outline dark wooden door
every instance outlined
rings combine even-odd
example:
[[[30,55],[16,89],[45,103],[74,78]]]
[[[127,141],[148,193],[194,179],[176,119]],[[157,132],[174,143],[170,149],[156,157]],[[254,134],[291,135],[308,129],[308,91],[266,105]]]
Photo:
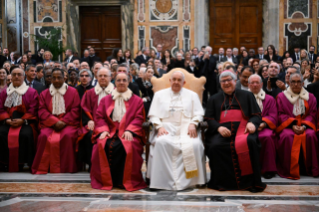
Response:
[[[89,6],[82,7],[80,7],[80,14],[81,36],[81,47],[82,53],[89,45],[95,48],[96,54],[98,56],[103,60],[106,60],[107,57],[111,55],[113,48],[121,48],[121,13],[120,6],[105,7]]]
[[[257,52],[257,48],[262,45],[262,0],[210,0],[210,44],[213,48],[213,53],[217,53],[219,48],[235,47],[239,48],[244,45],[247,49],[254,48]]]

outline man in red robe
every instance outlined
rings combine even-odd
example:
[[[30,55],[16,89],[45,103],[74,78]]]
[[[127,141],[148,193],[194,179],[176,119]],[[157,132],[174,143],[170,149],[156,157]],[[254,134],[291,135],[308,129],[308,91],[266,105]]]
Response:
[[[39,118],[41,131],[38,139],[37,150],[32,169],[32,174],[47,174],[49,169],[51,173],[73,173],[77,171],[77,167],[75,153],[76,142],[78,138],[78,128],[80,124],[80,101],[79,96],[75,88],[73,88],[64,83],[64,74],[63,70],[57,68],[52,70],[52,83],[49,88],[41,93],[39,107]]]
[[[316,100],[313,94],[307,92],[303,87],[303,76],[299,73],[290,74],[290,87],[286,90],[277,96],[278,116],[279,127],[275,130],[279,133],[279,139],[277,145],[278,158],[277,165],[278,174],[282,177],[292,179],[300,179],[300,174],[304,174],[315,177],[319,176],[318,155],[319,151],[318,144],[318,140],[316,134],[316,117],[317,115]]]
[[[98,82],[95,87],[87,91],[84,95],[81,102],[81,106],[83,111],[82,114],[82,125],[81,129],[82,129],[81,135],[79,139],[79,156],[80,160],[87,164],[91,165],[91,159],[93,143],[92,142],[92,135],[94,128],[95,124],[94,120],[96,113],[98,107],[102,98],[110,94],[114,90],[114,85],[110,82],[111,78],[111,71],[107,68],[103,67],[98,70],[96,74]]]
[[[28,163],[29,167],[31,167],[33,161],[37,136],[36,129],[38,107],[39,101],[37,91],[26,85],[24,81],[25,73],[21,68],[17,67],[12,70],[12,82],[9,87],[1,92],[0,97],[0,170],[3,171],[16,172],[23,168],[24,163]]]
[[[141,168],[143,161],[141,156],[143,152],[144,136],[142,127],[145,117],[143,103],[142,99],[135,95],[128,89],[129,81],[129,76],[125,73],[118,73],[115,80],[116,89],[114,89],[111,94],[103,98],[100,102],[95,117],[95,125],[94,136],[96,143],[93,147],[91,173],[91,184],[93,188],[98,189],[111,190],[114,186],[124,188],[129,191],[138,190],[147,187],[142,177]]]
[[[265,93],[266,92],[262,89],[263,85],[263,82],[261,78],[258,74],[254,74],[249,77],[248,82],[249,87],[250,91],[254,94],[256,101],[262,113],[262,122],[259,126],[258,131],[258,137],[261,144],[261,152],[260,157],[261,167],[261,171],[263,175],[267,180],[273,177],[277,171],[276,164],[276,149],[275,145],[277,141],[276,134],[275,130],[277,125],[277,109],[276,100],[271,96]]]

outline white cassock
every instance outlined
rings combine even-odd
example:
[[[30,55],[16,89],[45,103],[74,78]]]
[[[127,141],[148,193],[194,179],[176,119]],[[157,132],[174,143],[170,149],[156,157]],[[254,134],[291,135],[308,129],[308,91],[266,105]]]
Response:
[[[205,160],[204,148],[199,132],[197,138],[191,138],[188,134],[188,126],[192,123],[197,126],[199,122],[203,120],[204,112],[198,96],[199,95],[183,87],[179,93],[175,93],[169,88],[156,92],[151,105],[149,113],[150,120],[155,128],[152,132],[150,138],[150,153],[148,163],[147,175],[150,179],[150,188],[172,190],[182,190],[198,184],[206,184]],[[157,131],[160,127],[164,127],[169,134],[157,137]]]

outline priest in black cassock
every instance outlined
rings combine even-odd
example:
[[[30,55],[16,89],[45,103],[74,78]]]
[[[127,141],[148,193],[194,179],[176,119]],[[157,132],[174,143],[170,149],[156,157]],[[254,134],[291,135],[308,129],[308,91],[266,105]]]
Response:
[[[212,96],[208,102],[205,117],[208,124],[208,129],[206,132],[206,153],[209,158],[209,163],[211,171],[211,177],[207,187],[221,191],[228,190],[247,190],[253,192],[261,192],[266,188],[266,184],[261,182],[261,169],[259,161],[260,143],[258,139],[257,129],[262,121],[261,112],[252,93],[245,91],[235,89],[236,81],[237,77],[232,71],[224,71],[219,77],[219,81],[221,85],[222,91]]]

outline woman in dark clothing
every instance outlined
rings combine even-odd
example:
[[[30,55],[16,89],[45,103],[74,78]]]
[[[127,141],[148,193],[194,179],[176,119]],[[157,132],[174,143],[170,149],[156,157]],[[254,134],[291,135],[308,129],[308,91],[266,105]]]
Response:
[[[171,54],[170,49],[169,51],[168,49],[164,51],[164,54],[161,60],[161,62],[164,66],[165,64],[167,68],[167,72],[168,72],[172,69],[173,69],[172,55]]]
[[[147,116],[148,114],[153,97],[154,94],[152,89],[153,87],[151,83],[151,78],[153,77],[154,73],[153,67],[152,66],[148,66],[145,71],[144,76],[143,78],[138,78],[136,81],[142,94],[142,98],[144,103],[145,112]]]
[[[268,62],[273,61],[277,62],[278,60],[278,55],[276,55],[276,51],[274,46],[273,45],[269,45],[267,48],[267,50],[268,54],[264,56],[264,60],[265,58]]]
[[[126,62],[123,56],[123,52],[122,49],[118,48],[117,48],[113,50],[112,55],[112,59],[116,59],[118,64],[122,64],[122,63]]]

